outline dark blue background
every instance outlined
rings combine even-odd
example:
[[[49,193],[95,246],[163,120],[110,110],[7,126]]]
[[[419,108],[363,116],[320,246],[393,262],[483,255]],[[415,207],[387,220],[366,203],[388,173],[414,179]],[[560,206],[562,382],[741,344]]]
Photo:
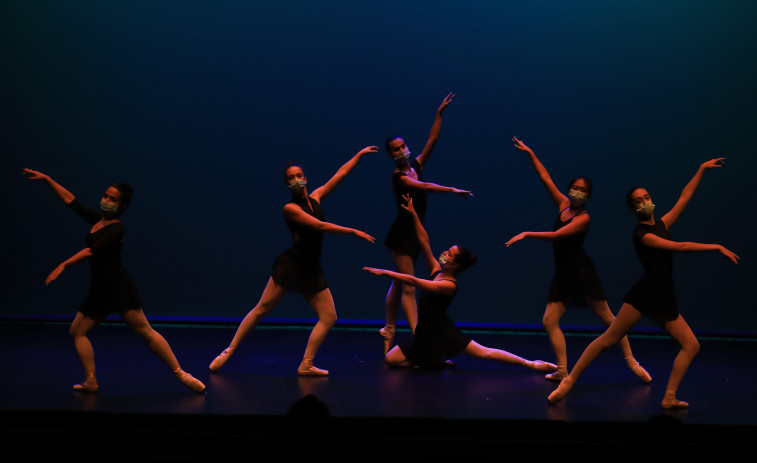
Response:
[[[708,171],[690,206],[671,230],[678,240],[722,243],[741,255],[742,263],[734,266],[716,253],[678,254],[676,276],[680,307],[695,330],[754,331],[755,220],[750,201],[755,173],[757,3],[749,1],[522,2],[504,1],[321,2],[167,1],[18,1],[0,5],[2,146],[0,190],[2,314],[73,314],[86,291],[89,271],[85,264],[69,269],[48,288],[43,283],[48,272],[82,247],[87,225],[60,204],[44,184],[27,181],[20,172],[25,166],[48,173],[93,208],[110,182],[126,180],[135,186],[134,204],[123,218],[127,233],[124,261],[139,286],[148,316],[241,317],[257,302],[275,257],[292,242],[281,215],[288,194],[280,176],[286,160],[300,160],[313,187],[321,184],[361,147],[382,144],[388,135],[402,134],[415,154],[421,151],[438,105],[450,90],[458,95],[445,113],[442,135],[426,172],[428,180],[473,190],[475,197],[466,200],[450,195],[431,196],[427,224],[435,253],[460,242],[479,254],[479,263],[461,278],[462,285],[451,313],[458,322],[539,324],[553,268],[550,243],[526,240],[508,249],[503,243],[520,230],[549,230],[557,212],[523,153],[513,148],[511,138],[516,135],[535,150],[561,188],[577,173],[591,176],[595,193],[588,206],[593,224],[585,246],[598,267],[613,312],[619,308],[623,294],[641,274],[630,239],[635,220],[622,201],[628,187],[638,184],[648,188],[661,213],[669,209],[702,161],[727,156],[726,168]],[[372,246],[350,236],[328,235],[324,247],[324,270],[342,319],[381,320],[388,280],[362,272],[362,266],[392,267],[390,255],[381,243],[395,212],[389,183],[393,165],[383,152],[366,157],[323,205],[328,220],[367,231],[378,239]],[[310,317],[312,313],[299,296],[289,295],[271,316]],[[599,324],[586,310],[570,310],[565,323]]]

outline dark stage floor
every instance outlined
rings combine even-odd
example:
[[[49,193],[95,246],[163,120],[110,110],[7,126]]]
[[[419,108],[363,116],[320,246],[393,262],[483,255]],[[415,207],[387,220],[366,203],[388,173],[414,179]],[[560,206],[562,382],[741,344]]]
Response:
[[[254,331],[222,371],[210,374],[207,364],[228,344],[237,325],[184,324],[153,324],[171,344],[183,368],[207,384],[207,393],[199,396],[182,386],[136,335],[119,323],[105,323],[90,333],[98,361],[99,394],[73,393],[71,385],[84,379],[67,332],[67,323],[11,320],[0,324],[2,372],[0,403],[5,441],[1,456],[38,460],[61,455],[79,457],[81,437],[132,459],[211,461],[269,461],[285,455],[308,455],[310,442],[328,457],[349,456],[357,450],[367,459],[406,458],[424,461],[473,461],[500,460],[504,451],[565,452],[572,449],[621,450],[628,455],[654,448],[656,453],[674,448],[692,455],[736,453],[755,449],[752,436],[757,428],[757,403],[752,397],[757,374],[752,362],[757,358],[757,338],[700,337],[702,348],[677,395],[693,405],[686,411],[662,412],[659,405],[677,346],[667,336],[633,335],[630,340],[636,357],[654,378],[651,385],[642,384],[627,368],[619,349],[608,350],[591,366],[565,401],[551,407],[545,398],[555,386],[538,373],[522,368],[458,356],[456,368],[440,370],[388,369],[383,365],[381,340],[374,326],[340,326],[333,329],[316,359],[317,366],[331,370],[328,378],[299,377],[295,373],[311,326],[265,325]],[[530,359],[554,360],[546,336],[541,331],[471,330],[471,337],[483,345],[501,348]],[[571,364],[596,334],[566,333]],[[678,440],[676,446],[657,446]],[[398,340],[409,335],[400,330]]]

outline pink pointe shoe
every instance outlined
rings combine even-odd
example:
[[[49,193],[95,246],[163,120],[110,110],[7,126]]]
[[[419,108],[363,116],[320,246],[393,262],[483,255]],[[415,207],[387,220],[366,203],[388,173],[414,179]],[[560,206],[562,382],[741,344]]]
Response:
[[[80,392],[97,393],[99,389],[97,381],[94,373],[88,375],[87,373],[85,381],[79,384],[75,384],[73,387],[73,391]]]
[[[378,331],[383,338],[384,350],[384,355],[386,355],[392,347],[394,342],[395,332],[395,325],[387,325]]]
[[[668,410],[681,409],[685,409],[689,407],[688,402],[676,400],[675,393],[676,392],[667,390],[661,404],[661,408]]]
[[[645,383],[648,384],[652,381],[651,375],[634,359],[632,358],[627,360],[628,367],[635,375]]]
[[[554,404],[564,399],[573,386],[573,382],[567,378],[564,378],[560,383],[557,389],[556,389],[548,396],[548,400],[550,404]]]
[[[180,382],[194,391],[198,393],[204,393],[206,388],[202,382],[198,380],[188,373],[185,372],[181,369],[177,369],[174,373]]]
[[[320,369],[314,366],[312,359],[303,359],[297,371],[298,375],[303,376],[326,376],[330,373],[326,370]]]
[[[213,360],[209,366],[210,371],[216,371],[223,367],[228,360],[234,352],[235,348],[229,347],[226,349]]]

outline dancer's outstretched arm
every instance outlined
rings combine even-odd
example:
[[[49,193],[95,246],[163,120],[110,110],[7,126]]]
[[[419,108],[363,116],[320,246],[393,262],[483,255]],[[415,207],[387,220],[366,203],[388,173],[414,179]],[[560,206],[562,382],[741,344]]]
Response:
[[[30,180],[41,180],[45,181],[59,198],[67,205],[71,203],[75,198],[73,194],[52,179],[50,176],[38,171],[27,168],[23,168],[23,172],[28,175]]]
[[[712,168],[721,168],[724,164],[725,158],[722,157],[713,159],[702,164],[697,171],[694,176],[684,188],[678,200],[671,210],[661,218],[666,225],[668,229],[673,225],[690,201],[702,178],[705,170]]]
[[[429,134],[429,137],[421,154],[416,159],[422,169],[426,165],[430,158],[436,143],[438,140],[441,128],[443,110],[453,101],[455,95],[453,93],[449,93],[444,99],[437,110],[436,115]]]
[[[641,239],[642,243],[648,246],[676,252],[692,252],[717,251],[730,260],[737,264],[740,257],[720,244],[708,244],[692,242],[679,242],[665,239],[651,233],[647,233]]]
[[[514,146],[518,149],[527,153],[532,164],[539,178],[542,182],[551,198],[561,209],[569,205],[569,199],[557,187],[554,183],[549,173],[545,167],[535,154],[533,150],[527,146],[520,140],[513,136],[513,141],[517,143]]]
[[[287,220],[291,220],[304,226],[318,230],[325,233],[338,234],[350,234],[372,243],[376,241],[374,237],[362,231],[319,220],[306,213],[302,208],[292,203],[288,203],[284,208],[284,215]]]
[[[561,239],[571,235],[584,232],[589,229],[590,223],[590,216],[586,213],[581,213],[583,214],[576,215],[569,224],[555,231],[537,232],[527,231],[519,233],[506,242],[507,247],[523,239],[527,238],[545,241],[551,241]]]
[[[340,167],[334,175],[322,186],[312,191],[311,196],[320,203],[330,194],[331,194],[336,187],[355,167],[365,154],[378,152],[378,146],[368,146],[357,153],[348,161]]]

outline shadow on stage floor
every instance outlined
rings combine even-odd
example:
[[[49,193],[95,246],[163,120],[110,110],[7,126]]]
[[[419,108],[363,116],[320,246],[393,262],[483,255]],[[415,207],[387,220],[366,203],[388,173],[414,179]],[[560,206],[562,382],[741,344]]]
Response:
[[[585,458],[608,458],[602,452],[635,457],[652,452],[657,456],[724,456],[753,450],[757,407],[752,392],[757,376],[752,363],[757,356],[757,338],[700,336],[702,348],[679,390],[679,397],[693,405],[687,411],[663,412],[659,405],[677,347],[669,338],[650,333],[630,336],[633,353],[654,378],[651,385],[642,384],[628,369],[619,349],[608,350],[587,370],[566,400],[550,407],[546,398],[556,385],[528,369],[458,356],[455,368],[438,370],[388,369],[383,365],[382,344],[375,326],[340,325],[333,329],[317,357],[316,365],[332,372],[326,378],[300,377],[295,373],[311,326],[292,324],[267,324],[256,328],[221,372],[209,373],[208,364],[231,340],[236,324],[153,324],[171,345],[183,368],[207,384],[207,393],[198,395],[183,387],[137,336],[119,323],[106,323],[94,329],[90,337],[97,355],[99,394],[75,393],[70,386],[82,379],[81,369],[69,339],[66,322],[4,320],[0,325],[2,372],[0,408],[4,442],[0,457],[32,460],[111,455],[142,461],[267,461],[298,457],[360,460],[481,461],[500,460],[515,454],[562,455],[572,451],[592,451]],[[543,331],[472,329],[468,333],[482,345],[501,348],[529,359],[554,360]],[[570,365],[597,333],[566,332]],[[398,341],[409,333],[398,331]]]

